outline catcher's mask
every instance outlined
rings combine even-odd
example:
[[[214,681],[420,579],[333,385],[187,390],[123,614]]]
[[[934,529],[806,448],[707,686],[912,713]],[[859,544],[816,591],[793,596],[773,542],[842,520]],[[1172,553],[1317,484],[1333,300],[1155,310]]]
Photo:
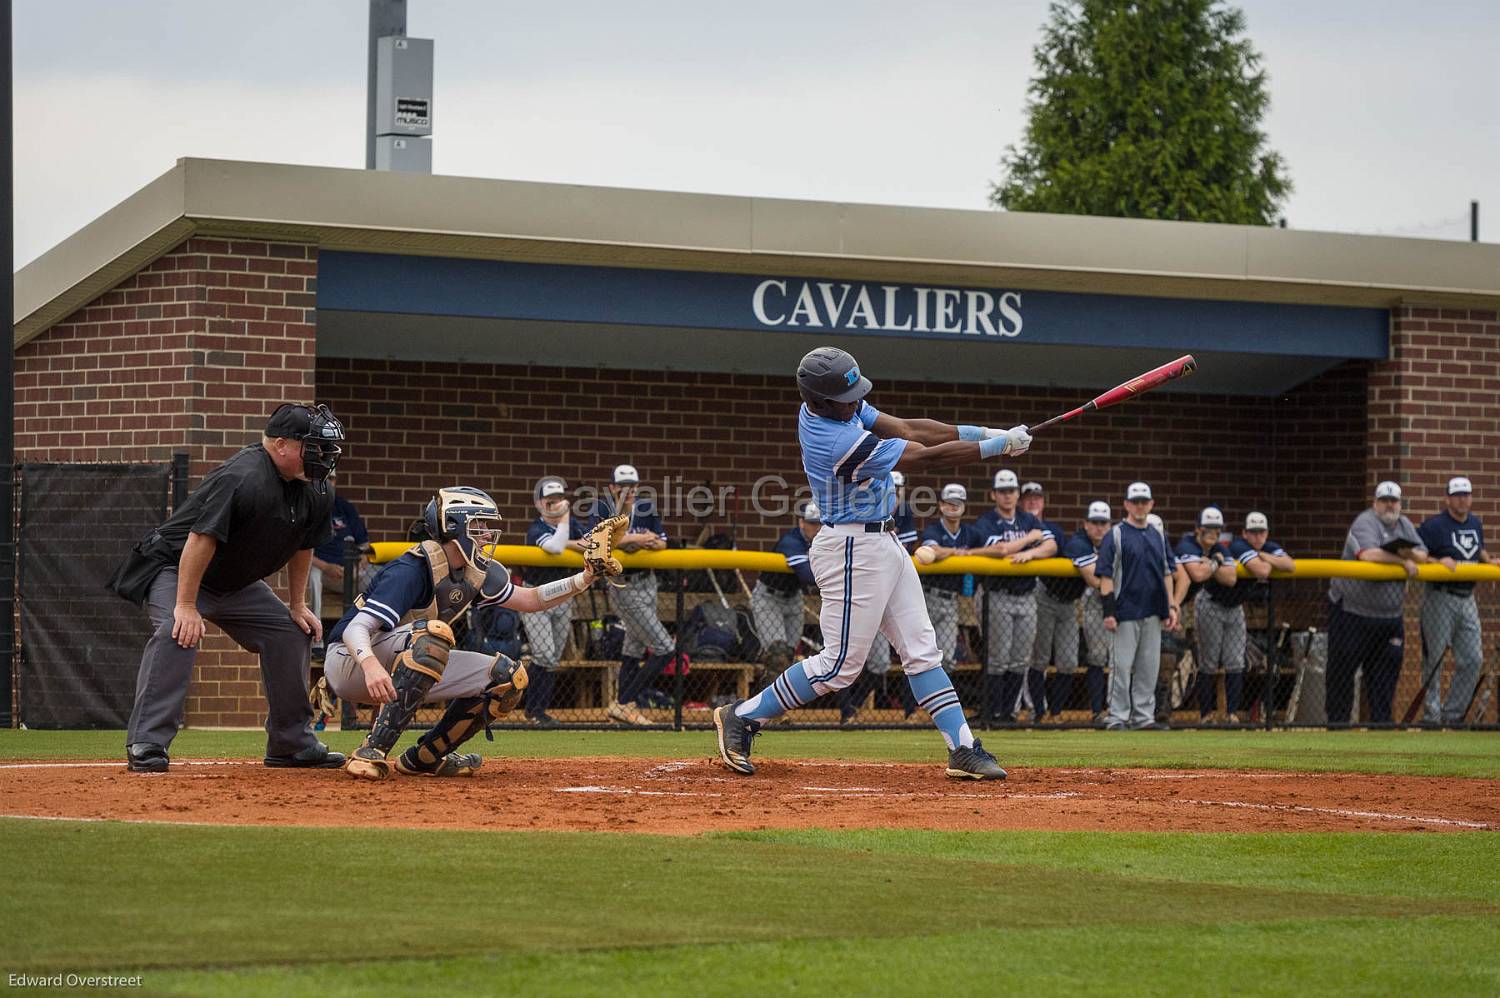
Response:
[[[487,569],[500,536],[502,519],[495,501],[482,490],[467,486],[450,486],[441,489],[424,509],[423,522],[428,536],[440,542],[453,541],[457,543],[466,562],[481,573]]]
[[[272,414],[266,429],[267,436],[283,437],[300,441],[303,471],[319,493],[327,493],[327,478],[334,472],[342,450],[339,445],[345,438],[344,428],[326,404],[306,404],[284,403]]]

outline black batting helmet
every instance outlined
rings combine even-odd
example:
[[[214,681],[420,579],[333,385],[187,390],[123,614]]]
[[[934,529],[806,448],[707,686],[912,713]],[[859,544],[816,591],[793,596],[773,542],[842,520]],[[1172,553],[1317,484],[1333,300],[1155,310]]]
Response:
[[[862,376],[857,363],[851,354],[837,347],[821,346],[807,353],[799,364],[796,377],[801,396],[808,402],[824,400],[842,403],[854,402],[863,398],[872,389],[872,383]]]

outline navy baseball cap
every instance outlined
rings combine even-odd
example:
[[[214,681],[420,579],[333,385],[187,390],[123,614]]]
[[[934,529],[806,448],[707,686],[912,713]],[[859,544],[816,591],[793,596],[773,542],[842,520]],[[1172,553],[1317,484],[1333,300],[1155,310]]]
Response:
[[[821,346],[807,353],[799,363],[796,378],[799,389],[805,397],[819,398],[841,403],[853,402],[863,398],[872,389],[872,383],[862,375],[855,359],[846,351],[832,346]]]

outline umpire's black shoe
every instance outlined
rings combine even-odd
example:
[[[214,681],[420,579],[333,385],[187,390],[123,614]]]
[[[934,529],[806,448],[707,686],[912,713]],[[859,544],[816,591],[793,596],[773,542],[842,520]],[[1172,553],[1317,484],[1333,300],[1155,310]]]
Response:
[[[753,775],[756,767],[750,762],[751,743],[762,727],[760,722],[738,716],[735,712],[736,707],[745,701],[737,700],[732,703],[715,709],[713,716],[718,738],[719,753],[726,766],[735,771],[747,775]]]
[[[159,773],[166,772],[169,767],[169,757],[166,749],[162,746],[151,743],[133,743],[127,747],[127,767],[130,772]]]
[[[999,766],[995,757],[982,748],[980,741],[976,740],[971,747],[959,746],[951,751],[946,774],[949,778],[983,780],[1005,780],[1007,775],[1004,769]]]
[[[544,729],[556,729],[562,726],[560,722],[549,714],[544,711],[539,711],[535,713],[527,715],[528,719],[534,726]]]
[[[342,753],[330,751],[326,745],[320,742],[289,756],[265,756],[263,761],[265,766],[275,768],[301,768],[334,769],[342,767],[346,760]]]

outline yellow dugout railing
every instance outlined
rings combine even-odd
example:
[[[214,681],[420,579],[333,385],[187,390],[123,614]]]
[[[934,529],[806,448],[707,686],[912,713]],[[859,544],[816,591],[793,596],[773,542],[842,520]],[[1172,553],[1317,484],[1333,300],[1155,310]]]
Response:
[[[619,558],[627,568],[671,570],[715,569],[766,572],[790,572],[783,556],[774,552],[683,548],[652,552],[619,553]],[[915,564],[920,574],[964,574],[1010,576],[1076,576],[1078,571],[1067,558],[1049,558],[1014,565],[1010,560],[975,556],[955,556],[930,565]],[[1297,559],[1293,572],[1273,571],[1271,578],[1351,578],[1372,581],[1394,581],[1408,578],[1402,566],[1336,559]],[[574,551],[553,556],[532,545],[498,545],[494,556],[508,567],[582,567],[582,557]],[[1466,581],[1500,582],[1500,567],[1485,565],[1460,565],[1454,571],[1435,563],[1418,566],[1418,582]],[[411,548],[407,542],[375,542],[371,561],[378,563],[392,560]],[[1236,572],[1242,579],[1251,575],[1241,564]]]

